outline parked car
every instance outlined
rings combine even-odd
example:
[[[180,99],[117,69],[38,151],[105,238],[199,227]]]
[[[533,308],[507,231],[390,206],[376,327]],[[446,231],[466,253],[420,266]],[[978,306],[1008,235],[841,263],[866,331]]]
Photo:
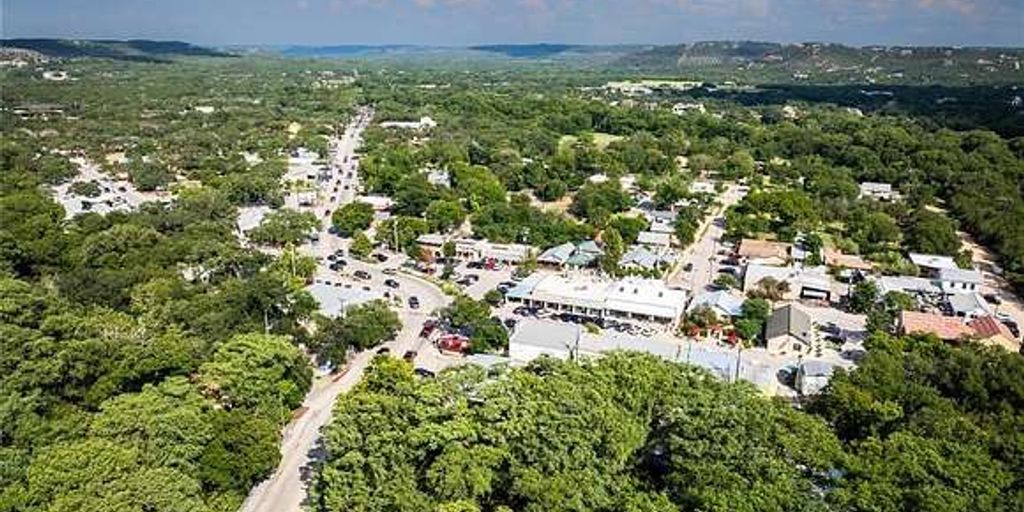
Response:
[[[418,354],[417,351],[413,350],[407,350],[403,355],[403,359],[406,361],[411,362],[416,358]]]
[[[997,295],[993,293],[985,294],[984,293],[983,297],[988,303],[995,305],[1002,305],[1002,299]]]
[[[517,321],[513,318],[508,318],[503,321],[506,328],[510,330],[514,329],[514,328],[517,323]]]
[[[356,270],[353,275],[357,278],[364,280],[369,280],[373,277],[367,271],[363,270]]]
[[[334,262],[337,260],[337,256],[335,254],[331,254],[326,257],[326,259],[329,261]]]
[[[688,272],[693,270],[693,264],[691,263],[687,263],[683,268],[684,271]]]
[[[412,296],[408,298],[408,306],[412,309],[418,309],[420,305],[419,299],[415,296]]]
[[[481,262],[477,261],[471,261],[467,263],[466,267],[469,269],[481,269],[483,268],[483,264]]]
[[[423,378],[432,378],[436,376],[434,372],[424,368],[417,368],[413,370],[416,375]]]
[[[388,256],[384,254],[379,253],[375,253],[371,256],[380,263],[386,262],[388,260]]]
[[[397,270],[393,268],[387,268],[382,270],[382,273],[386,275],[395,275],[397,272]]]
[[[384,285],[393,288],[397,289],[400,285],[399,282],[394,279],[389,279],[384,280]]]
[[[1020,338],[1021,334],[1020,328],[1016,322],[1012,320],[1003,320],[1002,323],[1008,328],[1015,338]]]
[[[390,353],[390,349],[387,347],[381,347],[375,352],[379,355],[383,355],[388,354]]]

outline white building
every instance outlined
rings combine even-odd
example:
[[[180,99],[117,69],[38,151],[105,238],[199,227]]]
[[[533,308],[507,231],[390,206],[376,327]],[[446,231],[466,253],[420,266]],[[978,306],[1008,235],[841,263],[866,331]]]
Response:
[[[451,179],[450,174],[447,170],[441,169],[429,169],[426,173],[426,178],[429,183],[436,186],[451,187]]]
[[[651,247],[662,248],[668,248],[671,244],[671,236],[669,233],[665,233],[650,231],[643,231],[638,234],[637,244]]]
[[[703,306],[707,307],[717,315],[719,319],[726,320],[733,317],[741,316],[744,299],[728,290],[719,290],[712,292],[705,292],[698,295],[692,300],[687,309],[687,312],[692,312],[698,308]]]
[[[950,294],[976,292],[982,283],[982,275],[980,271],[974,270],[967,270],[956,268],[943,268],[938,271],[938,279],[942,292]]]
[[[529,306],[601,318],[607,317],[628,319],[645,320],[672,325],[676,324],[684,312],[687,296],[685,291],[668,288],[663,281],[654,279],[630,278],[612,281],[593,276],[550,274],[531,276],[506,294],[506,299],[512,302],[521,302]]]
[[[430,117],[425,116],[416,121],[389,121],[381,122],[380,125],[383,128],[411,129],[418,130],[427,129],[436,127],[437,123]]]
[[[368,204],[372,207],[374,211],[379,212],[388,211],[393,205],[393,201],[390,197],[375,195],[360,195],[354,201]]]
[[[706,113],[706,108],[703,103],[695,102],[680,102],[674,104],[672,108],[673,113],[677,115],[681,115],[688,112],[693,112]]]
[[[935,255],[916,253],[909,253],[908,256],[912,263],[918,267],[922,271],[923,277],[937,277],[940,270],[947,269],[958,269],[959,267],[952,257],[941,255]]]
[[[467,238],[450,238],[437,234],[424,234],[417,238],[417,244],[434,252],[436,256],[441,257],[441,247],[448,241],[452,241],[455,246],[456,255],[461,258],[475,260],[491,259],[503,263],[518,263],[527,259],[533,252],[533,248],[527,245],[517,244],[502,244]]]
[[[864,182],[859,185],[860,191],[859,197],[873,199],[881,201],[892,201],[899,198],[899,194],[893,189],[892,184],[872,182]]]
[[[320,306],[319,311],[322,315],[332,318],[341,316],[351,307],[375,300],[384,298],[379,292],[365,290],[355,285],[338,283],[331,283],[324,281],[319,281],[307,287],[306,291],[310,293]]]

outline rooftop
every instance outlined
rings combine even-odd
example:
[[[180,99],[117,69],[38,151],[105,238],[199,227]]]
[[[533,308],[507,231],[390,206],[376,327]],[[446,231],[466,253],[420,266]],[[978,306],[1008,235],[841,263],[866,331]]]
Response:
[[[766,339],[770,339],[786,335],[791,335],[805,342],[810,342],[812,335],[812,321],[810,315],[793,304],[788,304],[774,310],[766,323],[764,333]]]
[[[933,334],[943,340],[956,340],[970,335],[974,332],[957,318],[933,314],[911,311],[902,311],[900,318],[900,325],[904,333],[909,334],[917,333],[922,334]]]
[[[736,252],[739,256],[749,258],[778,258],[784,260],[788,258],[791,244],[780,242],[750,239],[742,239]]]
[[[916,253],[909,253],[909,258],[913,263],[919,267],[923,267],[933,269],[957,269],[959,268],[952,257],[941,255],[935,255]]]
[[[983,279],[980,271],[972,269],[948,268],[941,268],[939,271],[939,279],[945,281],[963,283],[982,284]]]
[[[733,317],[741,315],[744,299],[727,290],[718,290],[720,291],[708,292],[697,295],[687,308],[688,311],[692,311],[698,307],[705,305],[715,310],[721,311]]]

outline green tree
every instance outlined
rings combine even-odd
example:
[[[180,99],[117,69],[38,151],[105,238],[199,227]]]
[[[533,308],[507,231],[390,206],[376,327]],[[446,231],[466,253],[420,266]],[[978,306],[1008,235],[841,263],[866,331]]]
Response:
[[[954,256],[960,251],[961,243],[956,231],[956,224],[944,215],[922,208],[913,213],[906,226],[906,243],[910,250],[916,252]]]
[[[600,262],[601,268],[606,274],[614,276],[619,274],[619,263],[625,251],[624,243],[621,236],[615,228],[609,227],[604,230],[602,234],[603,252]]]
[[[234,337],[221,345],[210,360],[200,367],[199,379],[204,391],[226,407],[237,408],[252,411],[273,419],[287,418],[291,410],[300,405],[311,382],[312,373],[306,358],[286,337],[260,334],[247,334]]]
[[[373,221],[374,213],[372,206],[366,203],[356,201],[344,205],[332,214],[332,224],[337,230],[339,235],[343,237],[351,237],[356,233],[368,229]]]
[[[319,226],[319,222],[313,214],[306,212],[299,212],[288,209],[282,209],[270,213],[265,217],[259,226],[249,231],[247,235],[253,242],[276,246],[297,245],[305,241]]]
[[[354,234],[352,241],[349,247],[349,254],[354,257],[361,260],[367,258],[373,250],[373,244],[369,238],[364,232],[360,231]]]
[[[432,231],[443,232],[449,232],[459,227],[465,219],[466,213],[461,204],[455,200],[438,200],[431,203],[426,209],[425,217]]]

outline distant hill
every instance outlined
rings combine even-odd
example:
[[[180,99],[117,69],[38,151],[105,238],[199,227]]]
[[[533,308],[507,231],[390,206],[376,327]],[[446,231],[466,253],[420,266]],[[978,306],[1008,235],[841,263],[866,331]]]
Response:
[[[230,54],[178,41],[126,40],[82,40],[60,39],[3,39],[0,43],[3,48],[16,48],[34,51],[51,58],[78,58],[89,57],[136,61],[162,62],[174,57],[192,56],[217,57],[231,56]]]
[[[502,54],[506,56],[520,58],[540,58],[547,57],[565,52],[580,47],[579,45],[540,43],[542,44],[501,44],[472,46],[468,48],[471,50]]]
[[[645,73],[697,75],[754,82],[759,81],[829,83],[933,83],[937,82],[1006,83],[1024,83],[1024,48],[942,47],[909,47],[887,46],[855,47],[826,43],[782,44],[778,43],[718,41],[670,46],[656,46],[624,56],[615,62],[615,66]]]

